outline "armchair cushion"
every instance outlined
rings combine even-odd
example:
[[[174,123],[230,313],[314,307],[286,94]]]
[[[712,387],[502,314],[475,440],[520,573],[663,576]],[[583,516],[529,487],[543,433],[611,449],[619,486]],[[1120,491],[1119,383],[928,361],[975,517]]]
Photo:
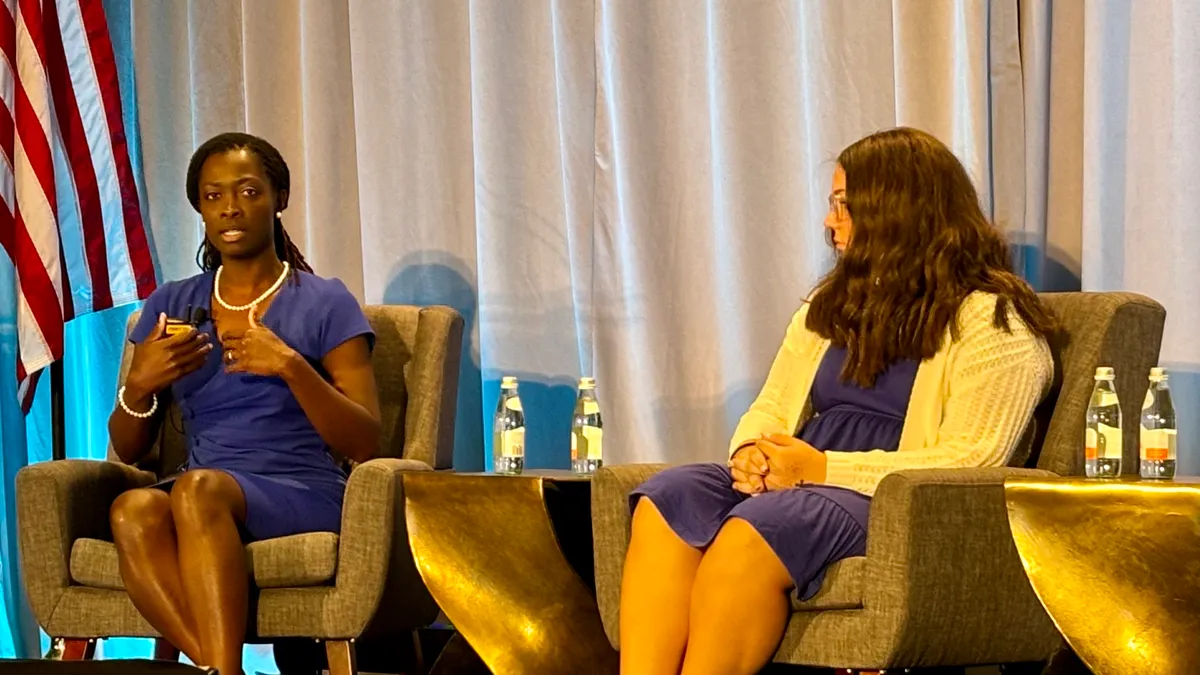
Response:
[[[15,483],[20,560],[27,594],[35,617],[42,627],[52,626],[64,594],[70,585],[69,554],[78,538],[109,538],[108,511],[116,496],[126,490],[151,484],[155,479],[154,474],[116,463],[79,460],[63,460],[29,465],[18,472]]]
[[[315,532],[253,542],[246,547],[247,561],[255,585],[260,589],[320,586],[333,581],[337,565],[338,534],[330,532]],[[70,554],[70,570],[72,581],[79,585],[110,590],[125,590],[119,571],[116,547],[110,542],[97,539],[82,538],[75,541]]]
[[[113,543],[98,539],[82,538],[75,541],[70,551],[69,566],[72,583],[79,585],[110,590],[124,590],[123,580],[119,572],[117,551]]]
[[[867,566],[867,559],[864,555],[844,559],[828,567],[821,588],[813,597],[806,601],[800,600],[797,593],[792,593],[792,610],[798,612],[832,610],[859,609],[863,607],[863,589]]]
[[[261,589],[317,586],[332,583],[336,572],[338,559],[339,536],[331,532],[313,532],[255,542],[247,545],[248,567],[252,572],[255,585]]]

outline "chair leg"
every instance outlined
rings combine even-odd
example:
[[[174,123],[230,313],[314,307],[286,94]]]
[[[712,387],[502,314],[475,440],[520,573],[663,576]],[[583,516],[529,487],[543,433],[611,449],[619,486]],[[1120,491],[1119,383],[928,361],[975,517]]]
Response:
[[[835,670],[835,675],[900,675],[904,674],[913,675],[964,675],[964,669],[959,667],[951,667],[947,668],[931,668],[909,669],[905,668],[876,670],[840,669]]]
[[[45,658],[49,660],[77,661],[84,660],[91,660],[94,656],[96,644],[96,639],[76,638],[52,638],[51,647]]]
[[[357,675],[356,654],[354,640],[330,640],[325,642],[326,653],[330,675]]]
[[[420,633],[417,628],[412,631],[412,636],[414,651],[414,665],[417,675],[425,675],[427,671],[422,646]]]
[[[172,645],[167,639],[159,637],[155,639],[153,657],[156,660],[169,661],[179,661],[180,650]]]

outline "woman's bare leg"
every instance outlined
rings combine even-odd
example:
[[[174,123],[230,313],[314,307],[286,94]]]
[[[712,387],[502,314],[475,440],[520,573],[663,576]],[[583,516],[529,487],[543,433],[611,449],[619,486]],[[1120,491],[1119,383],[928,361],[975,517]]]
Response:
[[[171,510],[171,501],[168,493],[152,488],[140,488],[123,493],[115,501],[110,511],[110,520],[118,555],[120,573],[127,592],[138,611],[173,645],[195,662],[203,662],[194,618],[189,610],[181,579],[176,532]]]
[[[791,610],[789,596],[793,582],[786,568],[760,534],[746,521],[735,517],[728,520],[706,552],[696,573],[690,605],[689,639],[682,671],[683,675],[753,675],[770,662],[786,629]]]
[[[692,582],[701,563],[702,552],[686,544],[670,527],[651,500],[644,497],[639,500],[632,519],[632,535],[623,570],[620,606],[620,654],[621,672],[625,675],[678,674],[688,640],[689,602],[692,591]]]
[[[217,668],[223,675],[238,675],[242,673],[242,652],[247,623],[249,584],[244,546],[237,527],[246,517],[245,498],[239,485],[228,473],[212,470],[192,470],[180,477],[171,493],[172,511],[178,535],[183,585],[189,604],[198,620],[198,633],[206,665]]]

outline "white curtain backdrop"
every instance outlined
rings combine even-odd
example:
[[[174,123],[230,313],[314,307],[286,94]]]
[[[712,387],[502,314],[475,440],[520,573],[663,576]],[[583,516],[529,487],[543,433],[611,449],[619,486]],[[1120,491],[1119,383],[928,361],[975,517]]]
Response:
[[[1181,410],[1200,397],[1200,348],[1186,339],[1200,327],[1200,305],[1176,279],[1199,232],[1197,192],[1185,183],[1200,172],[1200,69],[1198,4],[1181,0],[1054,2],[1039,0],[336,0],[134,0],[135,49],[151,223],[164,278],[190,276],[201,230],[182,192],[186,161],[194,146],[221,130],[247,130],[275,142],[293,169],[293,197],[284,222],[320,274],[340,276],[366,303],[448,303],[465,314],[471,338],[462,369],[456,463],[464,469],[480,468],[500,375],[519,375],[528,416],[530,466],[566,466],[574,380],[583,373],[599,378],[609,462],[719,460],[733,426],[756,392],[797,303],[832,262],[820,231],[834,158],[843,146],[880,128],[903,124],[928,129],[952,146],[976,180],[986,208],[1013,240],[1017,267],[1042,289],[1125,289],[1145,292],[1166,304],[1170,314],[1164,361],[1177,368]],[[1184,413],[1184,449],[1196,443]]]
[[[1191,269],[1200,229],[1200,3],[1195,0],[129,0],[104,0],[119,54],[133,42],[135,79],[123,73],[122,90],[136,88],[149,212],[155,251],[164,280],[192,275],[201,226],[184,197],[184,175],[191,150],[217,132],[245,129],[275,142],[292,166],[293,193],[285,224],[320,274],[341,277],[364,302],[450,304],[466,316],[470,341],[462,362],[455,460],[461,470],[481,469],[500,375],[517,374],[528,413],[530,467],[566,467],[575,377],[598,376],[610,462],[720,460],[733,425],[759,388],[792,311],[831,262],[820,232],[834,157],[844,145],[881,128],[905,124],[929,130],[950,144],[975,178],[988,211],[1012,240],[1017,268],[1041,290],[1131,290],[1156,298],[1169,310],[1161,361],[1171,369],[1180,424],[1180,473],[1199,474],[1200,306]],[[81,318],[67,326],[68,454],[102,458],[115,385],[109,366],[117,357],[126,308]],[[39,459],[51,455],[47,387],[43,386],[23,431],[12,390],[0,393],[0,436]],[[0,339],[0,364],[12,362],[11,266],[0,256]],[[3,601],[9,620],[21,619],[11,584]],[[1135,424],[1141,401],[1125,401],[1126,424]],[[0,655],[15,646],[0,634]]]
[[[192,149],[214,132],[247,129],[280,147],[293,171],[293,198],[284,222],[320,273],[339,276],[366,302],[448,303],[465,313],[472,337],[462,374],[456,461],[465,468],[480,467],[497,383],[503,373],[522,377],[532,466],[565,466],[575,377],[598,376],[611,462],[716,459],[765,374],[792,310],[831,261],[820,231],[834,158],[841,147],[874,130],[905,123],[932,131],[952,146],[975,176],[988,207],[1005,230],[1026,232],[1025,120],[1018,3],[932,0],[816,2],[645,0],[401,0],[198,0],[170,3],[136,0],[134,24],[148,192],[157,253],[166,279],[192,274],[200,226],[182,194],[186,161]]]
[[[1200,239],[1200,68],[1200,3],[1190,0],[1099,0],[1088,3],[1084,21],[1083,70],[1082,280],[1085,288],[1099,290],[1133,289],[1155,298],[1167,307],[1168,315],[1161,359],[1175,374],[1172,380],[1181,430],[1180,472],[1191,476],[1200,471],[1200,435],[1196,413],[1200,400],[1200,299],[1197,293],[1196,252]],[[1139,410],[1141,402],[1130,402],[1125,409]]]

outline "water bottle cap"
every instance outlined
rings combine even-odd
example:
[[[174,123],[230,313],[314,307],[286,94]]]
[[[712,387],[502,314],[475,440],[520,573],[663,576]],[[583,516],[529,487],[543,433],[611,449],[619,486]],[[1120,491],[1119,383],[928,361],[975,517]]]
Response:
[[[1111,367],[1099,367],[1096,369],[1095,378],[1097,380],[1111,380],[1115,379],[1115,370]]]
[[[1166,369],[1161,367],[1151,368],[1149,378],[1151,381],[1160,382],[1168,380]]]
[[[594,389],[596,385],[595,379],[592,377],[581,377],[579,381],[579,389]]]
[[[501,383],[501,389],[516,389],[518,385],[518,378],[511,376],[503,376]]]

